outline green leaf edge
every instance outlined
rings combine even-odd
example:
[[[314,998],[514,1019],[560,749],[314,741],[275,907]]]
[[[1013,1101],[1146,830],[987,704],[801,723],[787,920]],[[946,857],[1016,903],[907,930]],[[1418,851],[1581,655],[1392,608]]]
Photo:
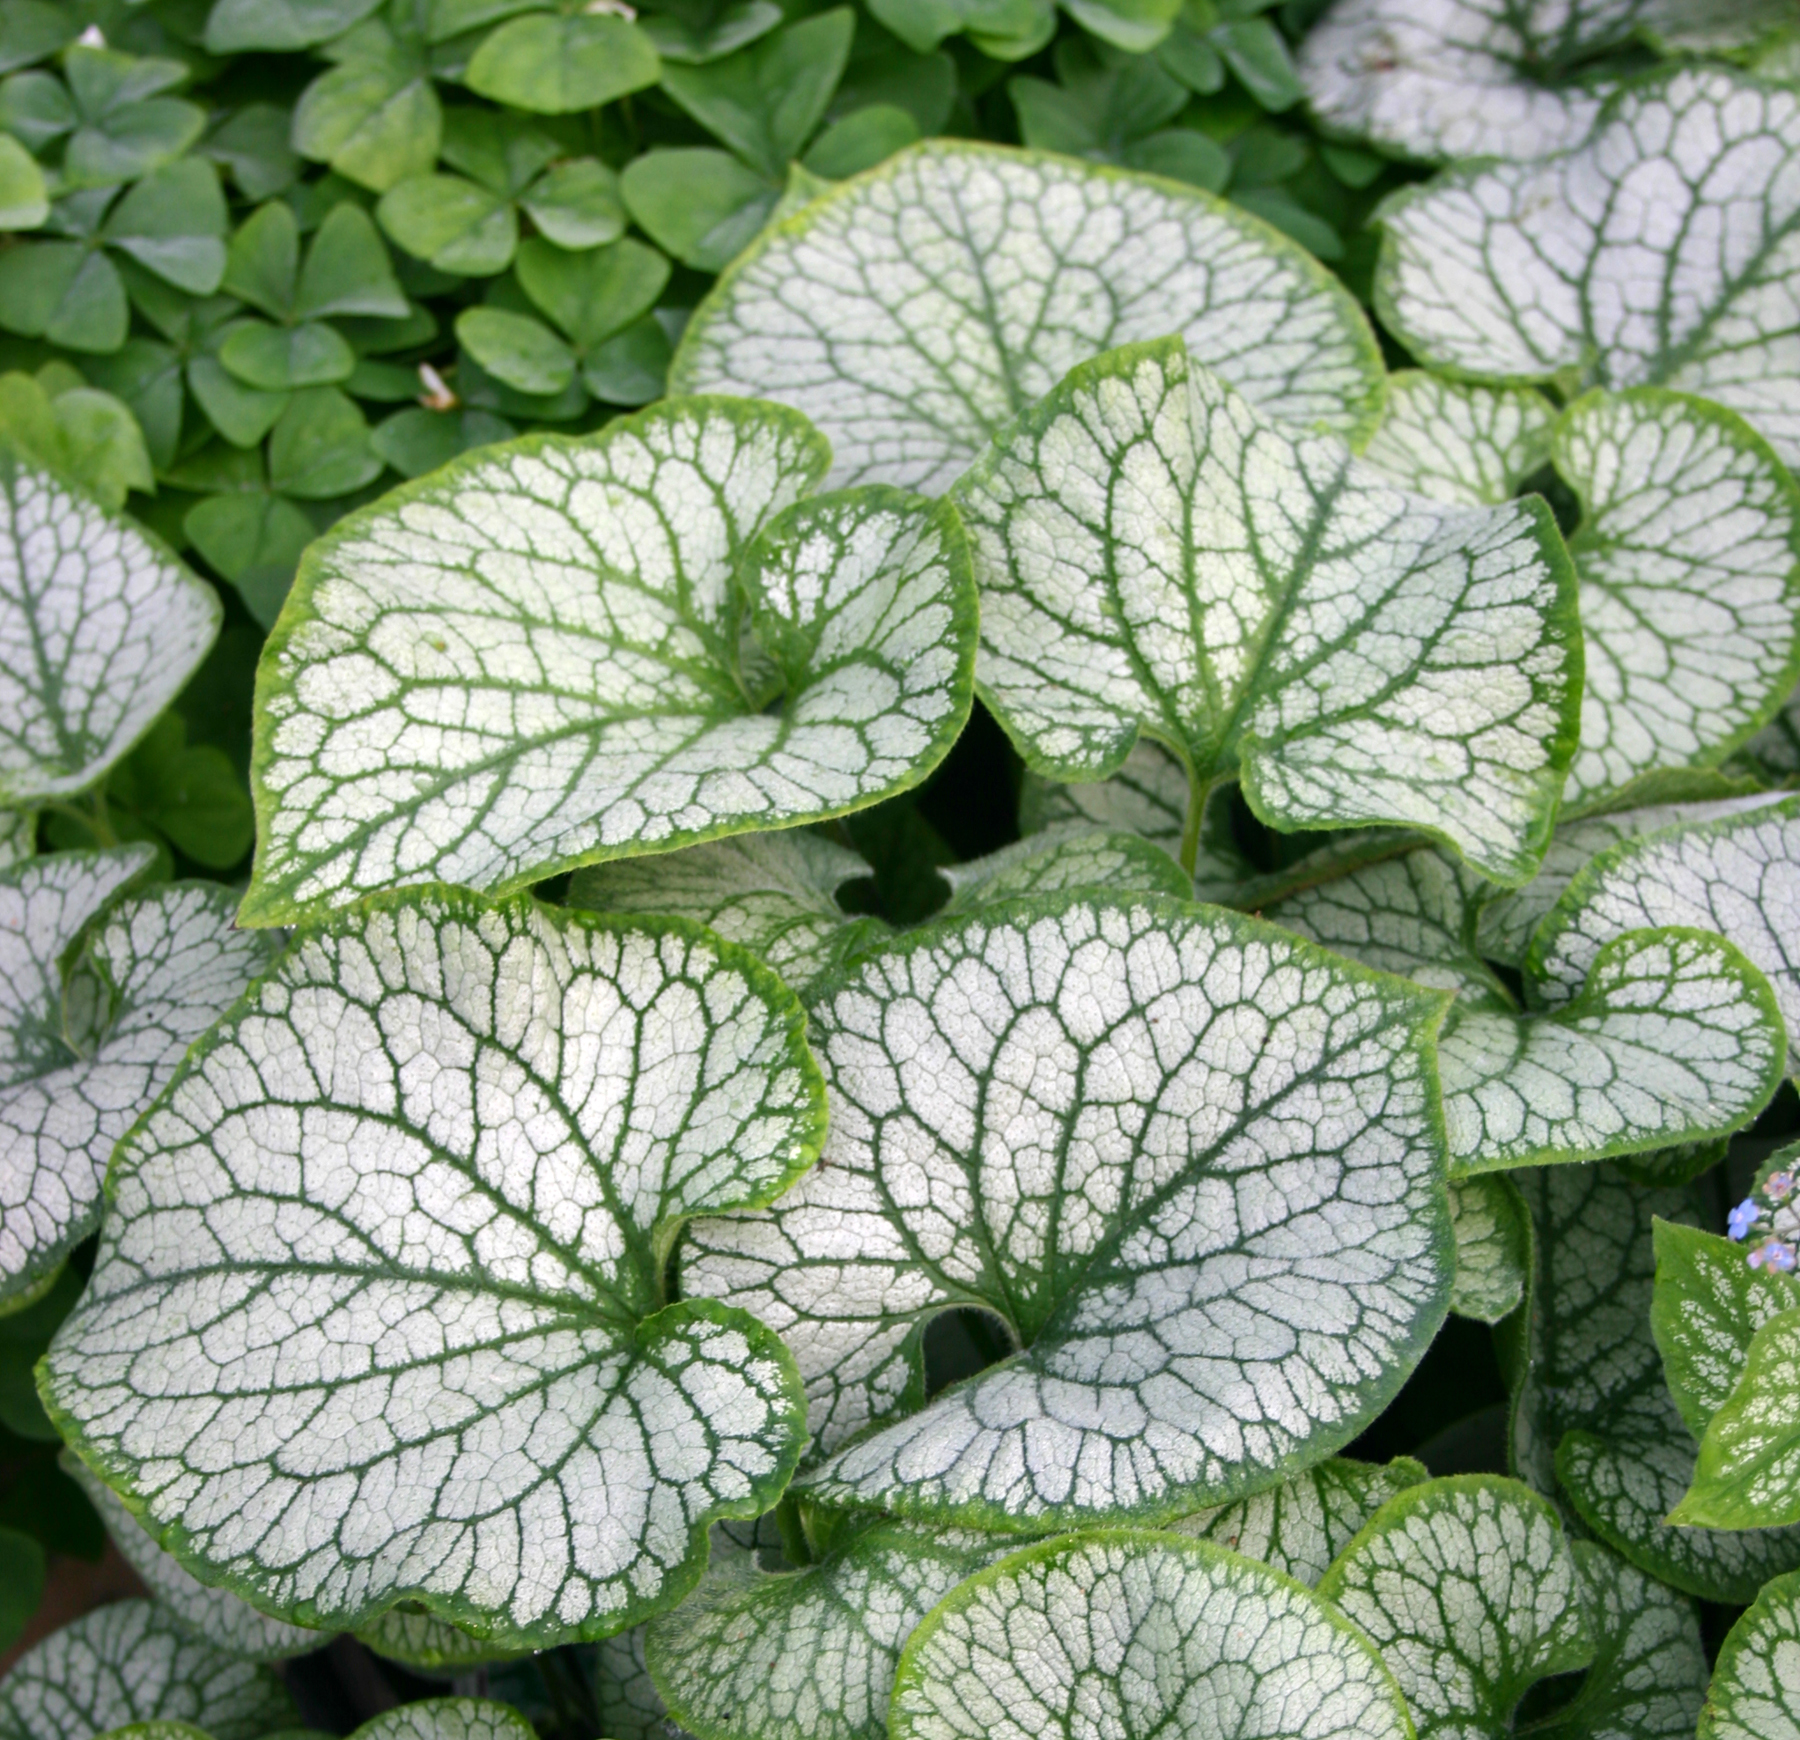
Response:
[[[1799,1305],[1770,1318],[1756,1329],[1745,1352],[1745,1358],[1733,1391],[1705,1427],[1690,1488],[1665,1521],[1672,1526],[1697,1526],[1723,1530],[1784,1527],[1800,1521],[1800,1490],[1791,1490],[1785,1506],[1759,1507],[1742,1490],[1749,1479],[1772,1462],[1800,1467],[1795,1451],[1800,1442],[1800,1420],[1790,1426],[1786,1441],[1723,1478],[1721,1468],[1728,1454],[1722,1442],[1723,1430],[1731,1425],[1741,1403],[1769,1368],[1790,1369],[1770,1351],[1779,1332],[1800,1327]]]

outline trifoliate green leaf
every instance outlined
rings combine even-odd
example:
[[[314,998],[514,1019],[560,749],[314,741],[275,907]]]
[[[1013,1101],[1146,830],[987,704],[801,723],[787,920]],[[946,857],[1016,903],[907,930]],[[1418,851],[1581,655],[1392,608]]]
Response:
[[[189,1722],[214,1740],[258,1740],[275,1729],[297,1725],[298,1717],[288,1692],[271,1670],[222,1653],[187,1636],[173,1616],[146,1599],[130,1599],[99,1608],[58,1631],[23,1655],[0,1682],[0,1736],[5,1740],[67,1740],[136,1722],[163,1720]]]
[[[355,370],[356,357],[347,342],[331,326],[317,321],[285,329],[254,321],[237,322],[219,350],[220,362],[244,384],[266,391],[285,391],[346,381]]]
[[[403,180],[384,193],[376,211],[382,226],[400,248],[444,272],[480,276],[502,272],[512,259],[519,234],[513,203],[502,193],[455,175],[429,174]]]
[[[820,438],[800,417],[774,406],[692,399],[659,406],[582,441],[541,436],[469,456],[341,521],[309,551],[265,661],[255,776],[262,830],[246,917],[261,924],[395,882],[433,878],[508,891],[570,866],[854,810],[917,783],[949,749],[971,708],[976,603],[961,529],[948,505],[881,488],[800,502],[825,466]]]
[[[1406,1457],[1383,1466],[1342,1458],[1330,1458],[1289,1481],[1229,1505],[1211,1508],[1177,1520],[1169,1526],[1176,1532],[1193,1535],[1269,1565],[1308,1587],[1316,1587],[1331,1563],[1379,1509],[1393,1496],[1430,1478],[1424,1465]]]
[[[94,912],[148,861],[141,845],[109,853],[60,854],[30,861],[0,875],[9,996],[6,1081],[0,1100],[0,1299],[23,1290],[55,1267],[99,1223],[102,1181],[115,1143],[168,1083],[189,1047],[237,998],[274,953],[271,938],[233,928],[234,891],[206,882],[165,887],[119,904],[94,933],[85,956],[65,975],[58,964]]]
[[[381,0],[214,0],[206,21],[205,46],[210,54],[223,55],[252,51],[277,52],[308,48],[340,36],[376,9]]]
[[[1598,942],[1581,988],[1525,972],[1526,1013],[1480,954],[1476,926],[1482,890],[1475,879],[1429,848],[1358,865],[1260,906],[1288,929],[1368,964],[1459,993],[1438,1040],[1451,1168],[1458,1174],[1639,1153],[1728,1135],[1761,1108],[1778,1084],[1785,1045],[1779,1008],[1763,975],[1732,945],[1702,930],[1605,927],[1589,915]]]
[[[764,228],[780,197],[781,187],[728,153],[703,146],[652,150],[633,159],[621,174],[620,187],[626,206],[641,228],[662,248],[685,263],[703,271],[720,271]]]
[[[221,615],[217,596],[157,541],[72,492],[47,473],[0,452],[0,719],[0,801],[13,805],[82,791],[126,751],[188,680],[216,636]]]
[[[1659,385],[1717,400],[1747,418],[1789,466],[1800,460],[1800,415],[1792,401],[1784,309],[1793,296],[1794,252],[1789,239],[1800,224],[1800,205],[1768,192],[1784,185],[1781,165],[1800,151],[1800,96],[1717,67],[1692,65],[1618,94],[1585,144],[1541,162],[1477,163],[1391,197],[1379,211],[1385,234],[1374,299],[1384,322],[1417,358],[1476,379],[1530,381],[1572,376],[1584,384],[1614,388]],[[1653,200],[1660,222],[1653,236],[1642,228],[1643,199]]]
[[[442,109],[426,70],[405,54],[391,50],[350,59],[324,72],[303,91],[293,112],[292,145],[304,157],[329,164],[332,169],[360,185],[381,193],[409,176],[431,172],[442,134]]]
[[[1502,1176],[1478,1175],[1451,1180],[1449,1195],[1457,1258],[1456,1277],[1450,1305],[1455,1314],[1495,1324],[1511,1314],[1524,1298],[1531,1267],[1530,1217],[1513,1184]]]
[[[1534,933],[1524,968],[1546,1002],[1570,996],[1580,979],[1594,970],[1601,950],[1622,933],[1646,926],[1689,926],[1725,937],[1766,975],[1791,1037],[1800,1036],[1800,965],[1793,956],[1792,939],[1800,930],[1800,886],[1793,867],[1800,862],[1800,797],[1741,811],[1718,820],[1626,839],[1588,861]],[[1789,1043],[1788,1073],[1800,1073],[1800,1044]]]
[[[1343,0],[1309,33],[1299,53],[1298,72],[1316,116],[1332,132],[1362,137],[1411,157],[1429,160],[1475,157],[1529,159],[1582,143],[1600,110],[1600,95],[1577,73],[1583,61],[1625,42],[1644,0],[1575,0],[1570,4],[1500,0]]]
[[[355,1730],[350,1740],[535,1740],[535,1730],[514,1708],[487,1699],[443,1698],[410,1703],[376,1716]]]
[[[936,492],[950,486],[993,436],[1080,362],[1110,348],[1175,332],[1265,413],[1307,426],[1320,421],[1354,441],[1368,436],[1379,414],[1383,377],[1368,327],[1346,292],[1301,249],[1241,210],[1189,186],[997,147],[931,139],[819,199],[763,237],[723,278],[689,323],[671,369],[671,390],[754,393],[803,409],[832,440],[835,483],[885,480]]]
[[[532,13],[504,22],[485,39],[469,61],[465,76],[470,89],[495,101],[540,114],[561,114],[594,108],[656,82],[660,71],[659,57],[646,36],[622,15],[585,12],[572,15]]]
[[[236,588],[251,616],[266,629],[274,626],[292,581],[301,554],[317,535],[318,527],[294,501],[263,488],[205,497],[189,509],[182,523],[188,538],[207,562]]]
[[[665,1305],[663,1262],[679,1222],[691,1213],[766,1202],[812,1160],[824,1111],[797,1004],[764,967],[692,926],[625,925],[441,890],[368,903],[304,937],[201,1047],[115,1159],[110,1216],[92,1281],[41,1369],[64,1435],[185,1564],[298,1624],[354,1628],[403,1597],[504,1644],[607,1635],[680,1598],[701,1573],[707,1523],[769,1509],[799,1456],[803,1402],[790,1357],[760,1324],[704,1298]]]
[[[1537,1680],[1585,1667],[1594,1659],[1595,1643],[1584,1608],[1582,1579],[1554,1509],[1518,1481],[1476,1474],[1415,1485],[1384,1504],[1334,1562],[1319,1584],[1319,1594],[1362,1629],[1400,1682],[1419,1740],[1464,1740],[1504,1732],[1521,1697]]]
[[[1698,1740],[1795,1740],[1800,1734],[1800,1686],[1791,1667],[1800,1647],[1800,1572],[1767,1582],[1732,1628],[1720,1650],[1699,1725]]]
[[[1520,968],[1538,924],[1555,907],[1578,872],[1595,856],[1624,840],[1676,827],[1712,821],[1781,801],[1781,792],[1717,800],[1660,804],[1558,822],[1537,876],[1517,889],[1489,889],[1484,892],[1476,926],[1477,949],[1484,959]]]
[[[50,208],[43,174],[37,163],[19,142],[10,136],[0,136],[0,230],[32,230],[43,224],[49,214]]]
[[[1569,542],[1580,580],[1585,660],[1580,748],[1571,767],[1565,805],[1594,807],[1645,774],[1667,769],[1716,765],[1768,720],[1800,675],[1795,606],[1800,594],[1800,490],[1768,446],[1740,418],[1720,407],[1655,388],[1619,394],[1590,393],[1565,412],[1555,428],[1556,466],[1583,502],[1583,520]]]
[[[1502,883],[1527,880],[1543,850],[1573,737],[1578,688],[1572,577],[1547,508],[1535,499],[1498,508],[1458,508],[1407,495],[1359,465],[1334,437],[1285,432],[1169,340],[1116,352],[1080,367],[1011,428],[956,487],[955,500],[969,530],[982,598],[982,694],[1036,771],[1066,780],[1101,779],[1121,766],[1141,730],[1174,748],[1190,769],[1189,830],[1212,786],[1238,777],[1257,815],[1283,830],[1388,821],[1432,831]]]
[[[1524,479],[1549,461],[1556,411],[1536,390],[1481,388],[1445,380],[1423,371],[1409,370],[1389,376],[1387,410],[1362,456],[1413,493],[1468,505],[1498,505],[1514,497]]]
[[[144,436],[130,408],[109,393],[81,385],[48,393],[39,381],[16,371],[0,375],[0,442],[37,469],[77,486],[110,512],[117,512],[133,488],[153,492],[156,486]]]
[[[918,1624],[956,1585],[1017,1547],[1017,1538],[896,1521],[877,1521],[816,1564],[795,1571],[763,1572],[751,1553],[721,1557],[683,1606],[653,1621],[646,1632],[649,1667],[674,1719],[704,1740],[728,1735],[740,1740],[885,1740],[895,1672],[903,1646]]]
[[[1800,1528],[1736,1531],[1668,1527],[1664,1522],[1690,1484],[1697,1449],[1666,1383],[1650,1323],[1655,1261],[1651,1230],[1657,1217],[1693,1226],[1701,1220],[1696,1190],[1637,1187],[1606,1166],[1548,1168],[1519,1174],[1517,1180],[1533,1214],[1536,1263],[1528,1309],[1512,1319],[1512,1455],[1517,1472],[1543,1492],[1559,1488],[1585,1525],[1611,1548],[1654,1577],[1705,1600],[1749,1601],[1768,1577],[1800,1566]]]
[[[1101,1517],[1167,1519],[1268,1485],[1334,1452],[1386,1403],[1443,1318],[1453,1256],[1427,1040],[1439,1002],[1232,913],[1150,898],[1067,896],[1022,902],[924,929],[870,951],[813,995],[810,1031],[832,1087],[832,1125],[822,1165],[767,1214],[695,1222],[683,1261],[684,1291],[717,1295],[755,1312],[786,1338],[807,1381],[818,1464],[800,1481],[823,1502],[1018,1530]],[[846,1438],[919,1399],[924,1324],[955,1307],[992,1312],[1018,1353],[869,1436]]]
[[[206,111],[192,102],[162,94],[186,81],[189,69],[179,60],[136,56],[78,42],[64,53],[64,71],[76,123],[66,145],[60,179],[65,187],[100,188],[134,180],[175,161],[196,141],[206,125]]]
[[[64,1472],[76,1480],[100,1516],[114,1544],[159,1605],[191,1635],[227,1655],[252,1661],[276,1661],[308,1653],[329,1641],[325,1633],[288,1624],[258,1612],[230,1590],[203,1585],[172,1556],[156,1544],[121,1499],[66,1449],[58,1460]]]
[[[1800,1523],[1800,1305],[1768,1318],[1751,1336],[1736,1385],[1706,1425],[1691,1487],[1669,1518],[1672,1523],[1726,1529],[1760,1529]]]
[[[637,19],[640,29],[649,37],[665,61],[685,65],[705,63],[727,55],[762,36],[782,23],[782,10],[775,0],[665,0],[656,12],[642,11]]]
[[[1117,1531],[1056,1540],[1018,1552],[958,1586],[914,1633],[900,1665],[889,1728],[894,1740],[1033,1740],[1046,1735],[1105,1735],[1138,1740],[1180,1733],[1198,1740],[1247,1740],[1276,1733],[1297,1740],[1400,1740],[1411,1732],[1395,1682],[1362,1633],[1301,1586],[1270,1569],[1206,1543],[1165,1534]]]

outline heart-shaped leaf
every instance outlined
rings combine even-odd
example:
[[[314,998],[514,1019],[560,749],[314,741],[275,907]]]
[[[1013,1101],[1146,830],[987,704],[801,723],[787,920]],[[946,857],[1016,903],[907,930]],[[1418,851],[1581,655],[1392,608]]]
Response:
[[[471,56],[465,76],[470,89],[497,102],[542,114],[561,114],[594,108],[656,82],[660,69],[658,55],[643,32],[622,15],[583,13],[567,16],[534,12],[502,23]]]
[[[1360,466],[1334,437],[1294,435],[1267,421],[1173,340],[1121,350],[1082,366],[1011,428],[958,485],[954,497],[969,529],[982,599],[982,693],[1035,771],[1066,780],[1100,779],[1120,767],[1141,731],[1159,739],[1186,764],[1191,784],[1183,862],[1194,865],[1199,817],[1210,788],[1237,776],[1255,812],[1284,830],[1395,821],[1437,833],[1497,881],[1525,881],[1542,852],[1572,739],[1578,690],[1571,576],[1547,509],[1538,501],[1459,509],[1405,494]]]
[[[1501,1176],[1477,1175],[1452,1179],[1449,1190],[1457,1263],[1450,1308],[1455,1314],[1494,1324],[1509,1316],[1524,1298],[1531,1267],[1529,1214],[1513,1183]]]
[[[1800,95],[1717,67],[1692,65],[1613,97],[1587,142],[1541,162],[1477,163],[1391,197],[1378,212],[1385,232],[1374,297],[1384,322],[1417,357],[1473,379],[1530,381],[1566,378],[1615,389],[1655,384],[1717,400],[1747,418],[1790,467],[1800,460],[1800,416],[1787,385],[1793,372],[1784,312],[1793,300],[1800,190],[1780,166],[1800,152]],[[1650,240],[1639,223],[1644,200],[1656,204],[1664,226]]]
[[[1537,970],[1535,952],[1524,973],[1527,1012],[1480,954],[1475,928],[1482,891],[1474,879],[1429,848],[1361,865],[1259,905],[1280,924],[1365,963],[1459,993],[1438,1042],[1451,1166],[1456,1174],[1636,1154],[1727,1135],[1759,1111],[1779,1083],[1786,1043],[1776,996],[1758,968],[1702,918],[1696,928],[1648,928],[1686,921],[1599,915],[1585,904],[1585,871],[1565,893],[1556,913],[1577,907],[1594,941],[1579,982],[1572,973],[1552,978]]]
[[[169,1613],[147,1600],[130,1599],[103,1606],[59,1630],[22,1656],[0,1682],[0,1740],[69,1740],[72,1735],[92,1735],[131,1723],[165,1721],[190,1723],[214,1740],[254,1740],[299,1722],[293,1701],[275,1673],[191,1639]]]
[[[1020,1551],[958,1586],[914,1633],[899,1670],[888,1731],[894,1740],[1030,1740],[1050,1734],[1103,1733],[1133,1740],[1187,1731],[1228,1740],[1278,1734],[1297,1740],[1401,1740],[1411,1732],[1395,1682],[1363,1634],[1307,1590],[1276,1572],[1206,1543],[1164,1534],[1116,1531],[1056,1540]]]
[[[646,1632],[648,1665],[676,1723],[701,1735],[729,1733],[747,1740],[886,1740],[889,1702],[902,1649],[917,1625],[955,1586],[1016,1548],[1017,1539],[969,1530],[941,1530],[917,1523],[877,1519],[862,1526],[818,1563],[794,1571],[763,1572],[750,1552],[721,1557],[683,1606],[653,1621]]]
[[[1800,1684],[1795,1681],[1789,1664],[1800,1647],[1800,1572],[1767,1582],[1732,1628],[1720,1650],[1698,1731],[1698,1740],[1796,1740],[1800,1735]]]
[[[693,400],[659,406],[584,440],[541,436],[471,455],[343,520],[310,549],[266,656],[254,777],[262,826],[246,920],[264,924],[386,884],[435,878],[507,891],[574,865],[846,812],[916,784],[949,749],[971,708],[976,607],[965,542],[950,508],[883,488],[800,502],[825,466],[818,435],[791,411],[733,401]]]
[[[97,929],[83,958],[65,973],[58,970],[78,936],[101,906],[149,862],[149,849],[139,845],[114,852],[61,854],[29,861],[0,876],[0,956],[5,961],[6,1068],[0,1098],[0,1300],[22,1292],[53,1269],[100,1221],[102,1183],[115,1142],[162,1091],[192,1043],[232,1004],[273,955],[272,938],[233,928],[234,891],[206,882],[165,887],[120,903]]]
[[[485,1699],[448,1698],[420,1700],[380,1714],[355,1730],[350,1740],[537,1740],[532,1726],[511,1706]]]
[[[112,1541],[160,1606],[191,1635],[228,1656],[254,1661],[277,1661],[311,1652],[329,1640],[325,1633],[288,1624],[258,1612],[230,1590],[203,1585],[171,1555],[158,1546],[120,1498],[66,1450],[58,1459],[63,1471],[75,1479],[100,1516]]]
[[[1174,332],[1265,412],[1306,426],[1321,421],[1354,441],[1370,434],[1380,409],[1383,376],[1368,326],[1345,290],[1301,249],[1255,218],[1197,189],[1048,156],[932,139],[820,198],[764,236],[730,270],[689,322],[671,370],[671,390],[753,393],[803,409],[833,442],[835,483],[885,480],[936,493],[950,485],[1000,429],[1096,352]]]
[[[1546,1003],[1566,999],[1595,967],[1602,950],[1624,932],[1647,926],[1689,926],[1725,937],[1766,975],[1793,1042],[1800,1033],[1800,958],[1794,943],[1800,932],[1800,797],[1738,811],[1721,819],[1629,838],[1590,859],[1534,933],[1524,969]],[[1800,1043],[1789,1043],[1788,1071],[1800,1074]]]
[[[666,1306],[662,1263],[680,1220],[695,1212],[765,1203],[812,1160],[824,1111],[797,1004],[764,967],[692,926],[630,926],[441,891],[370,903],[305,936],[196,1052],[115,1160],[110,1216],[92,1281],[46,1360],[44,1386],[69,1441],[188,1566],[297,1624],[353,1628],[405,1597],[503,1643],[607,1635],[680,1598],[701,1572],[707,1523],[769,1509],[799,1456],[802,1402],[790,1357],[759,1323],[703,1298]],[[280,1352],[238,1363],[223,1351],[243,1338]]]
[[[1427,1040],[1439,1000],[1230,913],[1159,900],[1060,895],[932,926],[866,953],[811,999],[811,1032],[833,1092],[826,1161],[768,1214],[695,1222],[683,1265],[684,1287],[752,1309],[788,1340],[807,1383],[818,1462],[801,1484],[823,1502],[1018,1530],[1110,1516],[1162,1520],[1251,1492],[1331,1454],[1384,1406],[1443,1319],[1453,1260]],[[848,1445],[859,1430],[921,1400],[924,1324],[956,1307],[993,1313],[1018,1354]]]
[[[376,9],[381,0],[214,0],[206,21],[205,44],[209,54],[226,55],[249,51],[276,52],[307,48],[336,39]]]
[[[1506,1731],[1519,1700],[1537,1680],[1585,1667],[1594,1659],[1595,1643],[1584,1608],[1582,1578],[1553,1507],[1518,1481],[1476,1474],[1415,1485],[1384,1504],[1326,1572],[1317,1592],[1368,1635],[1401,1685],[1419,1740],[1451,1740]]]
[[[1172,1530],[1202,1538],[1269,1565],[1306,1586],[1316,1587],[1332,1562],[1391,1497],[1429,1478],[1423,1465],[1407,1457],[1379,1466],[1337,1456],[1315,1465],[1293,1479],[1226,1506],[1210,1508],[1173,1522]]]
[[[218,632],[218,598],[159,542],[66,488],[49,473],[0,453],[0,720],[0,801],[11,804],[80,792],[128,750],[191,676]]]
[[[1542,1492],[1560,1491],[1592,1533],[1645,1572],[1702,1599],[1739,1603],[1751,1600],[1767,1578],[1800,1566],[1800,1528],[1736,1531],[1667,1526],[1664,1520],[1690,1485],[1697,1449],[1665,1381],[1650,1322],[1655,1264],[1652,1233],[1657,1218],[1694,1225],[1702,1220],[1695,1188],[1647,1188],[1632,1184],[1610,1166],[1545,1168],[1516,1175],[1533,1217],[1536,1264],[1529,1305],[1504,1327],[1513,1386],[1511,1455],[1517,1472]]]
[[[1523,481],[1549,460],[1556,412],[1545,396],[1530,388],[1496,389],[1464,385],[1416,369],[1389,376],[1387,407],[1362,457],[1414,493],[1467,505],[1497,505],[1514,497]]]
[[[1751,1336],[1736,1386],[1707,1423],[1691,1487],[1669,1518],[1672,1523],[1730,1529],[1765,1528],[1800,1523],[1800,1309],[1799,1305],[1769,1318]]]
[[[1307,36],[1298,59],[1298,71],[1315,114],[1331,131],[1359,136],[1414,158],[1430,160],[1475,157],[1528,159],[1577,145],[1586,137],[1600,109],[1600,94],[1579,74],[1583,62],[1625,43],[1646,0],[1576,0],[1571,4],[1512,3],[1508,0],[1340,0]]]

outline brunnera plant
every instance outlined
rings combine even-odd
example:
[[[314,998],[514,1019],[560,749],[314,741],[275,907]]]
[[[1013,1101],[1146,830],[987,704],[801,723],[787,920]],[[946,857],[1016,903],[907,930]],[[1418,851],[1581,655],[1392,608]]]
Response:
[[[95,406],[54,399],[4,472],[0,618],[12,660],[0,901],[8,1071],[0,1100],[0,1341],[37,1380],[0,1418],[59,1458],[148,1590],[38,1641],[0,1682],[0,1736],[291,1737],[306,1715],[274,1667],[332,1641],[449,1686],[358,1726],[358,1740],[697,1735],[709,1740],[1078,1735],[1236,1740],[1783,1733],[1800,1545],[1800,1188],[1788,1133],[1800,1008],[1800,802],[1781,783],[1799,659],[1800,517],[1780,309],[1794,289],[1784,177],[1800,116],[1785,89],[1709,61],[1582,94],[1560,77],[1628,41],[1693,42],[1706,24],[1673,4],[1580,21],[1545,60],[1524,13],[1429,7],[1413,25],[1451,40],[1423,76],[1483,88],[1468,117],[1536,144],[1388,200],[1376,309],[1428,366],[1391,374],[1358,302],[1288,235],[1197,184],[965,139],[909,145],[852,177],[846,133],[780,186],[849,60],[850,14],[697,6],[654,13],[220,3],[206,28],[217,51],[335,45],[293,116],[298,146],[380,198],[316,217],[270,202],[227,237],[201,203],[145,250],[185,144],[180,82],[69,51],[57,198],[130,175],[135,204],[92,202],[84,270],[184,322],[183,391],[266,450],[234,489],[271,528],[322,468],[345,507],[266,593],[250,766],[256,845],[246,886],[169,878],[176,827],[121,830],[111,809],[221,627],[213,590],[65,456]],[[658,355],[641,327],[674,275],[625,214],[692,268],[721,266],[642,411],[522,435],[478,405],[391,490],[344,439],[370,321],[409,321],[432,280],[390,271],[382,234],[438,272],[517,285],[455,317],[467,359],[524,401],[605,399]],[[1055,63],[1083,103],[1252,54],[1257,7],[1070,5],[1098,47]],[[729,144],[742,197],[671,216],[677,145],[612,169],[537,122],[651,88]],[[1318,113],[1421,158],[1462,151],[1461,133],[1395,137],[1391,88],[1337,89],[1344,33],[1386,27],[1381,6],[1346,4],[1301,57]],[[1494,1327],[1485,1439],[1417,1429],[1417,1403]],[[1666,258],[1616,230],[1622,190],[1676,175],[1691,224]],[[976,852],[951,847],[937,799],[984,753],[1007,811]],[[944,8],[990,47],[1028,44],[1051,10]],[[52,115],[49,73],[0,91],[0,112]],[[1745,1608],[1710,1666],[1697,1601]],[[245,307],[173,310],[137,270]],[[1653,339],[1605,287],[1656,287]],[[1712,244],[1752,208],[1753,267]],[[1707,45],[1761,55],[1780,20]],[[1534,67],[1522,93],[1484,64],[1518,54]],[[508,111],[441,105],[446,78]]]

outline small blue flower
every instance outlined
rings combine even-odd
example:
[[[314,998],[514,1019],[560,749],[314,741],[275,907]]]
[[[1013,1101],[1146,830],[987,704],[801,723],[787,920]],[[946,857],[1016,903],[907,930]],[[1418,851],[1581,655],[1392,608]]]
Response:
[[[1792,1247],[1779,1241],[1772,1241],[1762,1249],[1766,1266],[1770,1271],[1792,1272],[1796,1264],[1796,1253]]]
[[[1728,1213],[1728,1232],[1731,1239],[1741,1241],[1746,1238],[1758,1216],[1758,1206],[1754,1199],[1746,1199]]]

